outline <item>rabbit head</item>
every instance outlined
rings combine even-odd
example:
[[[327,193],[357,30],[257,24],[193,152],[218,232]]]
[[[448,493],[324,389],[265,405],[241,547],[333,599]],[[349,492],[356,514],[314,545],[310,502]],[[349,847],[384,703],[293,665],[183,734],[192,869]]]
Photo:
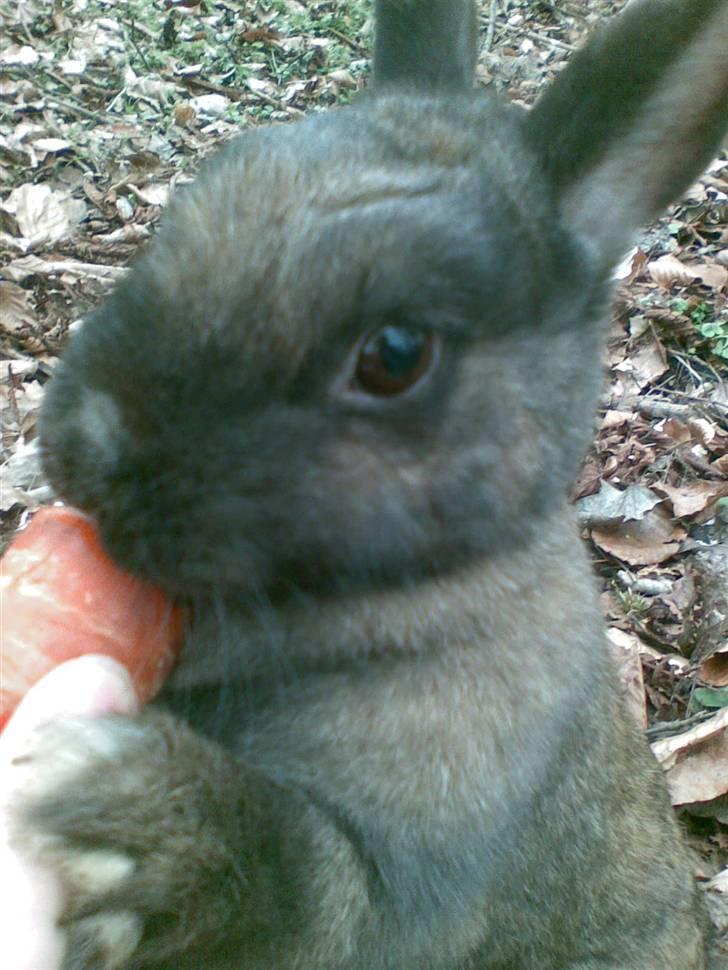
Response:
[[[524,544],[564,494],[588,440],[599,383],[599,342],[612,267],[635,232],[696,174],[714,150],[725,121],[727,69],[719,53],[726,35],[726,4],[715,0],[673,2],[681,17],[650,22],[661,0],[646,0],[573,62],[530,115],[467,87],[473,60],[468,17],[445,46],[455,71],[432,75],[436,38],[412,17],[415,4],[382,1],[374,89],[354,106],[286,125],[245,133],[210,162],[194,184],[178,193],[155,243],[75,337],[49,389],[41,429],[48,473],[61,494],[97,517],[110,552],[131,570],[176,590],[306,587],[327,590],[339,584],[394,581],[444,570]],[[404,21],[420,46],[411,64],[389,42]]]

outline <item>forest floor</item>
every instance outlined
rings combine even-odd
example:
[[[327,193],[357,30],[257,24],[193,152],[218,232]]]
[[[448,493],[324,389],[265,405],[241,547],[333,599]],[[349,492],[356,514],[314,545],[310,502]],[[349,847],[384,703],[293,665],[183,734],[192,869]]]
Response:
[[[0,539],[5,539],[52,495],[40,472],[35,429],[44,386],[75,323],[101,299],[134,255],[152,239],[170,191],[193,176],[201,159],[242,128],[283,122],[351,100],[367,81],[372,36],[371,5],[363,0],[200,0],[0,0],[0,402],[2,406],[0,469]],[[584,534],[603,584],[603,610],[631,703],[666,770],[673,799],[701,856],[701,877],[710,883],[716,918],[728,940],[728,912],[719,905],[728,891],[728,511],[728,161],[725,151],[673,209],[646,232],[618,270],[618,287],[605,363],[607,379],[591,448],[573,492]],[[481,0],[482,45],[477,82],[528,106],[593,28],[624,5],[622,0]]]

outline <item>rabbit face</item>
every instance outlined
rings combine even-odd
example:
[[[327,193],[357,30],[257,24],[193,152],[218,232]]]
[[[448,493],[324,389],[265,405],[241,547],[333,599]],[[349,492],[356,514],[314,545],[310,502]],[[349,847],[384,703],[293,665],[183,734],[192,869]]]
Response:
[[[439,571],[524,540],[570,478],[584,444],[597,380],[594,313],[602,289],[585,255],[555,223],[544,187],[510,111],[479,98],[405,99],[372,98],[358,108],[244,136],[234,143],[176,201],[158,241],[74,340],[50,389],[41,427],[47,470],[62,495],[96,515],[111,554],[131,570],[179,591],[218,586],[325,585]]]

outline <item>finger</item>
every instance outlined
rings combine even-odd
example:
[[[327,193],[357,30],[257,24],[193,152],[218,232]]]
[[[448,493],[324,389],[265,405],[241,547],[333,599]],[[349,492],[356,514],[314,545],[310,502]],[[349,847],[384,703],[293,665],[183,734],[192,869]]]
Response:
[[[91,716],[109,713],[134,713],[139,708],[130,675],[122,665],[108,657],[99,655],[87,655],[66,662],[55,668],[33,687],[22,700],[0,737],[0,759],[6,759],[22,738],[34,727],[53,718],[63,716]]]
[[[107,713],[134,713],[138,706],[131,680],[124,667],[107,657],[85,656],[65,663],[56,668],[31,689],[18,707],[0,738],[0,937],[3,953],[3,965],[19,970],[59,970],[63,960],[64,938],[57,924],[63,909],[63,893],[56,875],[25,858],[12,847],[11,829],[17,822],[11,818],[9,808],[17,788],[12,762],[21,751],[33,729],[52,718],[66,716],[92,716]]]

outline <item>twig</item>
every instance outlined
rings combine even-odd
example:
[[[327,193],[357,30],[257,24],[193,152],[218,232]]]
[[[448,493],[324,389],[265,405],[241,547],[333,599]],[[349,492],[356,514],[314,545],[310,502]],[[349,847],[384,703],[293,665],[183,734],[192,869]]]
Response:
[[[675,418],[686,421],[695,416],[704,415],[719,422],[725,419],[728,410],[728,406],[698,398],[685,395],[689,403],[679,403],[666,398],[651,396],[639,398],[635,401],[635,406],[638,411],[648,417],[660,419],[665,418]]]
[[[151,68],[144,53],[139,46],[136,39],[135,34],[141,34],[151,41],[156,41],[156,37],[146,28],[142,29],[142,25],[138,24],[133,20],[127,23],[123,20],[120,22],[129,28],[129,42],[143,64],[145,71],[151,72]]]
[[[547,33],[542,33],[529,29],[524,33],[538,46],[549,46],[555,49],[571,54],[577,49],[575,46],[551,37]]]
[[[299,109],[281,103],[271,96],[262,92],[248,91],[242,89],[227,87],[209,82],[199,78],[187,77],[173,78],[169,75],[164,75],[186,87],[195,88],[222,94],[239,103],[247,105],[262,101],[269,104],[278,110],[295,117],[303,116],[304,112]]]
[[[367,53],[363,47],[359,43],[345,35],[344,33],[335,28],[329,27],[326,32],[335,37],[343,43],[348,46],[356,53],[360,55]]]
[[[63,110],[99,124],[99,114],[91,111],[78,105],[73,104],[62,99],[54,98],[50,99],[46,98],[48,105],[56,109]]]
[[[647,736],[650,741],[656,740],[661,737],[675,735],[681,733],[686,729],[711,718],[715,712],[711,711],[701,711],[687,718],[663,723],[658,723],[647,729]]]
[[[226,86],[204,80],[204,79],[191,76],[178,76],[165,72],[162,76],[164,79],[176,84],[180,84],[187,88],[193,88],[224,95],[232,101],[247,101],[250,97],[250,92],[236,87]]]

